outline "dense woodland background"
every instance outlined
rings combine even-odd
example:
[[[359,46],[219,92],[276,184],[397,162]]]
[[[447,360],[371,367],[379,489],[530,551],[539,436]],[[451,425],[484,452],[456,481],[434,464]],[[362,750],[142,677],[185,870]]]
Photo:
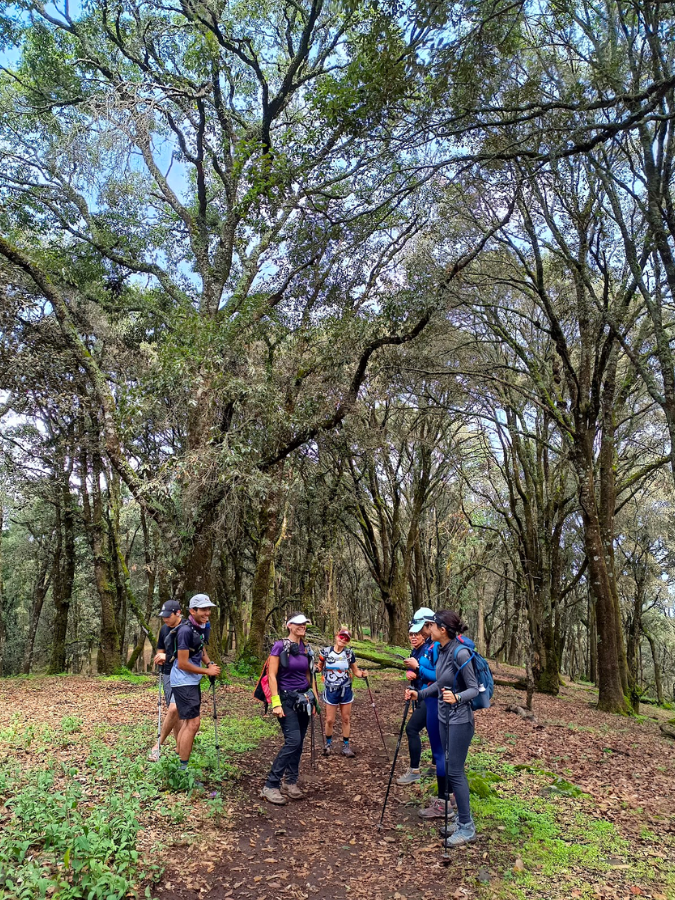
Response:
[[[530,667],[539,690],[557,693],[560,673],[598,683],[601,709],[637,711],[641,699],[672,700],[675,689],[675,501],[675,204],[675,6],[612,0],[406,2],[184,0],[175,4],[95,0],[81,6],[0,3],[0,672],[113,670],[140,665],[162,600],[204,589],[216,600],[211,656],[261,657],[265,639],[292,609],[303,609],[327,633],[341,621],[363,635],[405,645],[409,613],[418,605],[460,609],[487,655]]]

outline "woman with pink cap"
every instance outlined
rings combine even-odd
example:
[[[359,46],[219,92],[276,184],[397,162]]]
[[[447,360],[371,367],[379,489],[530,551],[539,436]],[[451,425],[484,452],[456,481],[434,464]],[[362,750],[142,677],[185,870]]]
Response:
[[[362,678],[366,674],[357,667],[355,655],[349,646],[351,635],[347,628],[340,628],[335,637],[334,645],[323,648],[320,652],[317,668],[323,673],[324,687],[323,699],[326,706],[325,734],[326,740],[324,755],[330,755],[332,751],[332,737],[338,706],[340,710],[343,740],[342,755],[351,759],[356,755],[350,747],[351,708],[354,698],[351,682],[353,676]]]

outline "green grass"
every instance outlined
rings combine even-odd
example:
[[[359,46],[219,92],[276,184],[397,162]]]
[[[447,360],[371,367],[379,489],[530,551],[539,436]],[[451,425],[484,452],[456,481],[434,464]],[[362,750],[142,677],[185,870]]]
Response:
[[[9,900],[117,900],[138,897],[141,882],[154,883],[162,873],[159,865],[146,859],[161,860],[161,851],[142,859],[136,846],[143,821],[160,818],[166,825],[183,823],[195,804],[185,803],[186,793],[194,790],[197,775],[205,783],[209,796],[204,802],[207,816],[217,823],[227,815],[227,792],[234,778],[238,776],[237,757],[257,747],[261,740],[276,731],[275,721],[265,717],[236,717],[230,714],[219,720],[220,766],[217,761],[213,721],[206,718],[196,739],[189,770],[181,771],[177,755],[169,748],[156,765],[149,764],[145,757],[154,735],[150,724],[116,726],[102,725],[83,735],[81,718],[66,715],[56,730],[41,724],[24,724],[18,714],[0,734],[0,748],[4,756],[0,769],[0,896]],[[17,752],[29,750],[34,767],[17,766]]]
[[[534,765],[512,765],[501,762],[501,753],[478,751],[470,755],[468,768],[469,780],[472,787],[472,808],[478,831],[489,838],[492,862],[497,861],[501,874],[499,882],[479,890],[478,896],[487,900],[534,900],[543,897],[569,897],[571,889],[581,891],[580,896],[592,896],[592,886],[606,882],[608,873],[618,866],[630,868],[632,883],[675,887],[675,873],[666,863],[675,843],[671,838],[666,842],[644,827],[641,832],[642,847],[637,848],[620,835],[613,823],[593,816],[593,802],[580,789],[551,772]],[[513,866],[517,856],[524,864],[524,871],[514,871]],[[472,783],[481,785],[482,790],[475,790]]]
[[[139,674],[133,673],[124,667],[122,667],[108,676],[100,676],[100,680],[108,682],[125,682],[131,684],[138,685],[147,684],[152,682],[156,683],[157,679],[157,675],[143,674]]]

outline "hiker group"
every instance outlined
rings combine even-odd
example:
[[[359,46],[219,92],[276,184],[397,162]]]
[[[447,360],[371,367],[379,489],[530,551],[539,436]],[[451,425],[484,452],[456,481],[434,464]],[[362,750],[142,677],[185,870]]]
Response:
[[[474,709],[489,706],[494,686],[487,662],[476,652],[473,642],[462,635],[468,628],[455,611],[434,611],[425,607],[416,611],[408,627],[412,653],[405,660],[407,684],[401,727],[380,821],[381,828],[404,729],[408,740],[410,764],[405,774],[395,780],[399,786],[409,785],[422,780],[420,731],[427,728],[434,765],[426,774],[436,776],[437,797],[418,813],[423,820],[444,819],[440,832],[446,849],[475,841],[476,831],[472,817],[465,763],[474,731]],[[285,739],[271,766],[260,796],[274,805],[284,805],[289,800],[300,800],[305,796],[298,783],[303,744],[314,715],[318,712],[322,727],[324,756],[338,752],[347,759],[356,756],[350,744],[351,732],[352,678],[364,677],[386,750],[386,745],[365,670],[360,669],[350,645],[351,635],[347,628],[338,629],[332,646],[323,647],[316,656],[305,638],[310,620],[301,612],[293,612],[286,621],[288,636],[274,643],[253,696],[270,706]],[[200,680],[206,674],[214,685],[220,668],[210,662],[206,649],[210,611],[214,605],[204,593],[190,599],[188,620],[183,620],[178,602],[165,603],[159,615],[165,620],[160,633],[155,663],[162,666],[165,699],[169,711],[148,758],[156,761],[169,734],[175,733],[181,768],[187,768],[192,745],[200,723]],[[339,708],[342,728],[342,745],[339,751],[333,746],[333,731]],[[318,672],[324,679],[325,730],[319,708]],[[314,728],[310,731],[314,753]]]

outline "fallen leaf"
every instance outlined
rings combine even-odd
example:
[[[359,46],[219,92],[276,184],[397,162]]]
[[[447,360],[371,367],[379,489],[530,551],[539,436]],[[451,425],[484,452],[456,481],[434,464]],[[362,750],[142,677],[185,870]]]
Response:
[[[513,871],[517,872],[521,872],[525,871],[525,866],[522,859],[518,857],[515,862],[513,866]]]

